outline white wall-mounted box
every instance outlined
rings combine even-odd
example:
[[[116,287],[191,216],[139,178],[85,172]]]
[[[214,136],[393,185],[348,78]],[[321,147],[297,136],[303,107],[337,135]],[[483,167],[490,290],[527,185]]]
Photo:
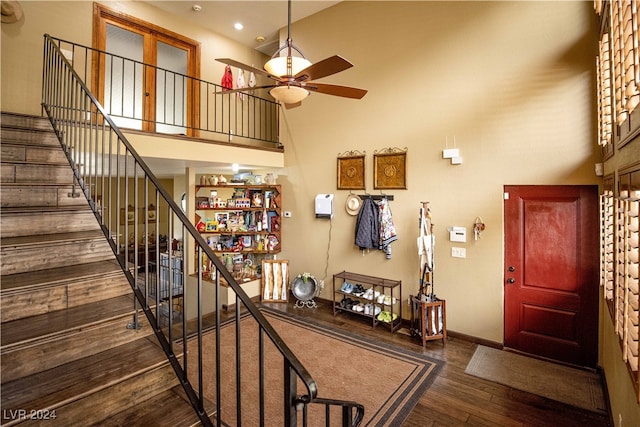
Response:
[[[464,227],[450,227],[449,232],[450,232],[450,236],[449,237],[451,242],[466,242],[466,228]]]

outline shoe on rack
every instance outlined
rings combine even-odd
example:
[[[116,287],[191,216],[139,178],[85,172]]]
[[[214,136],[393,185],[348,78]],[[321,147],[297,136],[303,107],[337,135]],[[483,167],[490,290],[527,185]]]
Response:
[[[341,308],[350,309],[352,309],[353,304],[354,306],[355,301],[350,298],[346,297],[344,297],[340,303],[341,304],[339,304]]]
[[[380,312],[377,318],[381,321],[386,323],[390,323],[397,319],[397,314],[394,313],[393,315],[388,311],[385,310]]]
[[[358,312],[363,312],[365,308],[364,304],[360,303],[356,304],[354,304],[352,310]]]
[[[342,291],[343,292],[348,294],[352,293],[353,289],[354,289],[354,285],[348,282],[344,282],[344,283],[341,289]]]
[[[364,287],[360,284],[356,284],[354,287],[352,292],[354,296],[362,297],[365,292],[365,291]]]
[[[386,295],[383,294],[379,295],[376,299],[377,303],[379,304],[383,304],[385,300],[385,296]]]
[[[372,312],[373,308],[372,304],[369,303],[364,305],[364,314],[367,315],[371,315],[374,313]]]
[[[382,310],[380,306],[375,306],[374,311],[375,312],[370,314],[373,314],[375,316],[379,315],[379,314],[381,311]]]
[[[362,296],[362,297],[367,299],[372,301],[374,293],[373,292],[373,288],[370,288],[366,290]]]
[[[384,304],[387,305],[391,305],[396,304],[397,300],[394,296],[393,299],[391,296],[387,295],[384,299]]]

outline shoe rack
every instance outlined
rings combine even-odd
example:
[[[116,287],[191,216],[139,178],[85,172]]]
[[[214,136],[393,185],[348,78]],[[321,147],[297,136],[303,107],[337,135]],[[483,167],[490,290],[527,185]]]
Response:
[[[333,276],[333,316],[344,312],[362,317],[370,321],[373,329],[379,324],[387,325],[392,333],[400,328],[402,320],[402,300],[401,281],[388,279],[344,271]]]

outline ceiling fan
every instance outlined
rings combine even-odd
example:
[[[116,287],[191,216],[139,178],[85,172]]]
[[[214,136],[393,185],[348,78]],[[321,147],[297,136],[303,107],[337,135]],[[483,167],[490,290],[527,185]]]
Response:
[[[338,55],[335,55],[313,64],[305,58],[301,51],[294,45],[291,36],[291,0],[288,0],[288,33],[286,43],[276,51],[262,69],[256,68],[228,58],[218,58],[217,61],[275,80],[273,84],[261,86],[241,88],[223,91],[226,93],[252,91],[258,89],[270,89],[269,93],[288,108],[299,106],[304,99],[312,92],[356,99],[360,99],[366,94],[367,90],[352,87],[314,82],[316,80],[343,71],[353,66],[350,62]],[[293,56],[294,50],[300,56]],[[280,56],[282,52],[286,52],[286,56]]]

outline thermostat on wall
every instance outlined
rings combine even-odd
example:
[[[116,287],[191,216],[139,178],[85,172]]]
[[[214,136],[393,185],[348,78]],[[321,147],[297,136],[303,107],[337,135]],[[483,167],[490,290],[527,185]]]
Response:
[[[450,236],[450,241],[455,242],[466,242],[466,228],[464,227],[458,227],[454,226],[449,228]]]

